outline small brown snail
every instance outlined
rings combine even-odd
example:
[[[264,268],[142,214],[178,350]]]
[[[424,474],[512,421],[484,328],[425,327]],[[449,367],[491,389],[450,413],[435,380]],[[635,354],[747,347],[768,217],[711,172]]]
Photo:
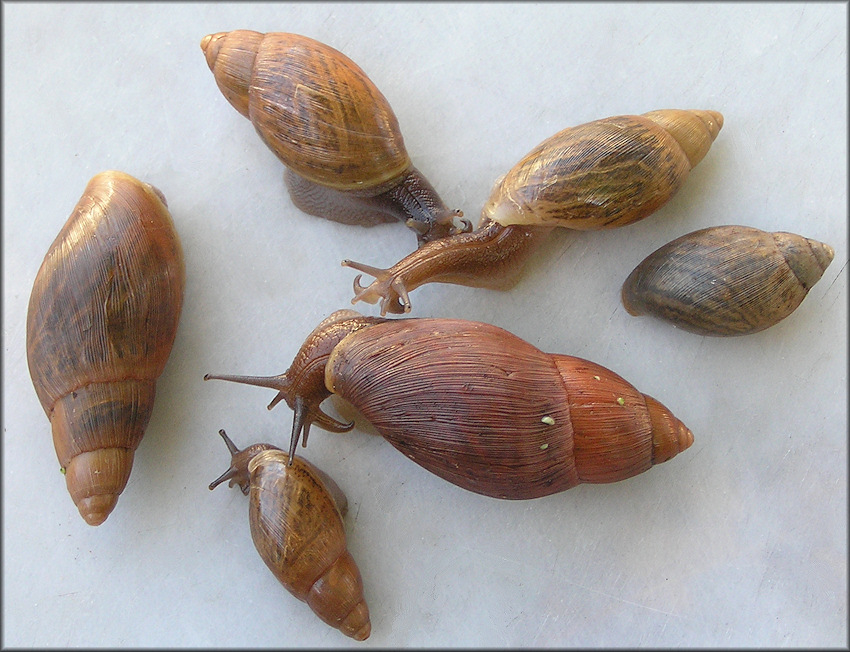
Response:
[[[387,319],[363,317],[350,309],[334,313],[309,335],[288,371],[276,377],[205,376],[273,388],[280,391],[269,407],[284,399],[295,411],[289,457],[293,456],[303,428],[305,441],[311,422],[340,433],[354,426],[334,421],[318,407],[330,394],[337,394],[357,408],[391,444],[421,466],[456,485],[487,496],[510,499],[529,499],[563,491],[581,483],[613,482],[631,477],[671,458],[691,445],[694,435],[658,401],[643,394],[612,371],[588,361],[569,356],[547,354],[503,329],[483,323],[449,319]]]
[[[286,33],[258,33],[247,29],[206,35],[200,44],[220,90],[231,104],[252,122],[261,139],[287,167],[285,179],[294,204],[306,213],[349,224],[371,225],[400,219],[417,233],[419,244],[456,233],[453,218],[463,216],[460,211],[449,211],[433,187],[411,163],[396,117],[385,97],[357,64],[337,50],[305,36]],[[466,231],[472,226],[464,220]]]
[[[230,487],[237,483],[244,494],[250,497],[249,520],[252,539],[260,556],[281,584],[298,599],[304,601],[326,623],[358,641],[367,639],[371,632],[369,613],[363,594],[362,580],[358,567],[347,549],[343,520],[347,507],[347,499],[336,483],[325,473],[301,457],[295,457],[291,462],[285,452],[269,444],[256,444],[240,451],[223,431],[219,430],[232,456],[230,469],[208,486],[211,490],[227,479]]]
[[[185,275],[181,246],[163,195],[157,189],[122,172],[109,171],[93,176],[72,213],[48,251],[37,274],[30,299],[27,322],[27,354],[30,373],[40,401],[51,423],[55,448],[70,493],[83,518],[91,525],[100,525],[112,511],[130,476],[134,453],[143,436],[152,412],[156,381],[165,366],[175,338],[182,305]]]
[[[730,225],[702,229],[676,239],[652,253],[632,271],[622,287],[622,303],[631,315],[647,314],[666,320],[685,330],[703,335],[730,336],[755,333],[774,325],[791,314],[801,303],[812,286],[819,280],[834,257],[833,249],[826,244],[797,235],[783,232],[769,233],[750,227]]]
[[[705,156],[723,124],[723,115],[714,111],[660,110],[637,116],[619,116],[599,120],[563,130],[538,145],[497,182],[484,208],[476,230],[431,242],[384,270],[345,259],[342,264],[375,277],[374,283],[362,288],[359,275],[354,282],[354,301],[380,302],[381,314],[410,312],[409,292],[428,281],[505,290],[516,282],[526,261],[541,240],[556,226],[580,230],[599,230],[627,225],[646,217],[666,203],[683,184],[690,170]]]

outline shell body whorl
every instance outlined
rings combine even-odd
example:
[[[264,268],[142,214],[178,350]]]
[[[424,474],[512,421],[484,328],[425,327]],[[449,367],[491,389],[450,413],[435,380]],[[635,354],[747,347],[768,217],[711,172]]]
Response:
[[[182,303],[185,274],[182,250],[161,192],[123,173],[112,171],[93,176],[72,214],[47,253],[34,282],[27,318],[27,351],[29,370],[40,402],[51,421],[55,447],[70,492],[84,519],[93,526],[102,523],[111,511],[129,476],[134,452],[143,435],[152,411],[156,381],[167,362],[176,334]]]
[[[306,602],[324,622],[357,640],[363,640],[369,636],[371,629],[368,608],[364,599],[361,575],[347,548],[341,507],[325,485],[326,476],[303,458],[295,457],[292,464],[284,451],[269,448],[252,458],[248,466],[250,475],[249,512],[250,529],[256,549],[267,566],[286,589],[299,599]]]
[[[632,315],[648,314],[666,320],[685,330],[703,335],[732,336],[759,332],[786,318],[799,306],[812,286],[819,280],[834,256],[832,248],[825,244],[794,234],[780,232],[772,233],[749,227],[730,225],[702,229],[677,238],[646,257],[631,273],[624,283],[621,294],[624,307]]]
[[[332,352],[324,371],[328,389],[353,404],[390,443],[415,462],[452,483],[476,493],[507,499],[535,498],[562,491],[583,482],[611,482],[631,477],[687,448],[694,439],[688,430],[653,398],[651,407],[643,395],[616,374],[590,362],[569,356],[549,355],[506,331],[484,323],[442,319],[393,320],[355,332],[342,340]]]
[[[358,65],[336,49],[305,36],[279,32],[262,34],[245,29],[205,36],[201,45],[219,88],[235,108],[251,120],[261,138],[286,166],[305,179],[338,190],[379,189],[401,176],[411,165],[396,117],[386,99]]]
[[[722,114],[711,111],[658,110],[639,116],[617,116],[594,121],[563,130],[538,145],[497,182],[483,211],[484,216],[503,225],[515,224],[557,226],[580,230],[606,229],[627,225],[644,218],[663,206],[679,189],[692,169],[707,152],[722,126]]]

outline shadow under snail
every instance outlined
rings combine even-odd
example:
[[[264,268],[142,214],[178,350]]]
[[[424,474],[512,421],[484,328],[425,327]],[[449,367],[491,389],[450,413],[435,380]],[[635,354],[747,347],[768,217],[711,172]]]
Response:
[[[621,295],[623,305],[631,315],[648,314],[667,321],[687,331],[710,336],[731,336],[755,333],[770,327],[789,316],[801,303],[810,289],[820,278],[833,259],[834,251],[829,245],[791,233],[779,232],[772,233],[745,226],[730,225],[705,228],[682,236],[656,250],[635,268],[623,284]]]
[[[555,226],[578,230],[597,230],[625,226],[647,217],[671,199],[684,182],[690,172],[705,156],[723,125],[723,115],[714,111],[688,110],[659,110],[636,116],[614,116],[566,129],[540,143],[495,184],[475,231],[443,238],[425,245],[385,270],[344,259],[342,264],[376,278],[367,288],[360,285],[360,275],[354,279],[355,302],[380,303],[381,314],[410,312],[409,292],[426,283],[436,282],[503,290],[513,287],[530,255]]]
[[[246,29],[207,35],[200,44],[220,90],[238,112],[250,119],[261,139],[286,166],[285,181],[294,204],[306,213],[348,224],[371,225],[399,220],[416,232],[419,244],[472,228],[466,219],[461,230],[455,227],[453,218],[462,216],[462,212],[449,210],[427,179],[413,166],[405,148],[398,121],[385,97],[357,64],[336,49],[305,36],[279,32],[263,34]]]
[[[290,458],[285,452],[270,444],[255,444],[240,451],[222,429],[220,433],[232,456],[230,468],[208,486],[211,490],[228,479],[230,488],[237,484],[244,494],[249,496],[249,521],[252,540],[261,558],[281,584],[294,596],[307,604],[319,618],[342,633],[359,641],[365,640],[371,633],[369,611],[363,595],[362,579],[356,563],[347,549],[343,518],[347,510],[347,499],[333,479],[302,457]]]
[[[312,422],[331,432],[347,432],[355,424],[338,422],[319,408],[324,399],[334,393],[355,406],[385,439],[417,464],[454,484],[479,494],[506,499],[530,499],[562,491],[582,483],[610,483],[637,475],[687,449],[693,442],[692,432],[658,401],[644,394],[609,369],[580,358],[546,353],[504,330],[484,323],[450,319],[387,319],[363,316],[352,310],[340,310],[323,320],[306,339],[289,369],[278,377],[208,376],[204,379],[219,379],[278,389],[269,409],[284,399],[294,412],[289,455],[293,460],[299,437],[306,443]]]
[[[151,417],[156,383],[168,359],[175,338],[182,305],[185,280],[184,261],[180,243],[162,193],[154,187],[119,171],[107,171],[92,177],[73,212],[48,250],[34,282],[27,317],[27,356],[30,373],[41,404],[51,423],[54,444],[69,492],[80,513],[89,525],[100,525],[112,511],[129,478],[135,453]]]

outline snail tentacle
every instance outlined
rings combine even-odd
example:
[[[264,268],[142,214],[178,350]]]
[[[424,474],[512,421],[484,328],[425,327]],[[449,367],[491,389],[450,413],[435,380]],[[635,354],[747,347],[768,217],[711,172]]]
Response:
[[[373,276],[375,280],[369,285],[364,287],[360,282],[362,274],[356,277],[353,284],[355,296],[350,303],[354,304],[361,301],[373,304],[377,303],[380,299],[380,313],[383,318],[387,313],[398,314],[410,313],[411,305],[406,286],[401,275],[391,269],[382,269],[346,259],[342,261],[342,265]]]

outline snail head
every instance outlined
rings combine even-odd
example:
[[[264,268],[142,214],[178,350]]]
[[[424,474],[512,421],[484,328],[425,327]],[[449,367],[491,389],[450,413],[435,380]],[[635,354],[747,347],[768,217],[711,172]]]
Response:
[[[222,428],[219,432],[231,454],[231,464],[227,471],[209,485],[209,489],[212,490],[224,481],[229,480],[228,486],[232,488],[237,483],[244,494],[248,496],[250,484],[248,464],[252,458],[262,451],[271,449],[280,450],[271,444],[255,444],[243,450],[238,449]]]
[[[322,369],[321,385],[316,387],[312,377],[301,374],[291,380],[286,372],[277,376],[262,377],[258,376],[205,375],[204,380],[215,379],[277,389],[278,393],[268,405],[269,411],[284,399],[294,413],[289,454],[289,464],[294,458],[299,439],[302,441],[302,446],[306,446],[310,428],[313,423],[330,432],[341,433],[350,431],[354,426],[354,422],[344,423],[336,420],[321,410],[320,404],[329,394],[324,386],[324,378]],[[247,460],[245,460],[245,471],[247,475]]]

